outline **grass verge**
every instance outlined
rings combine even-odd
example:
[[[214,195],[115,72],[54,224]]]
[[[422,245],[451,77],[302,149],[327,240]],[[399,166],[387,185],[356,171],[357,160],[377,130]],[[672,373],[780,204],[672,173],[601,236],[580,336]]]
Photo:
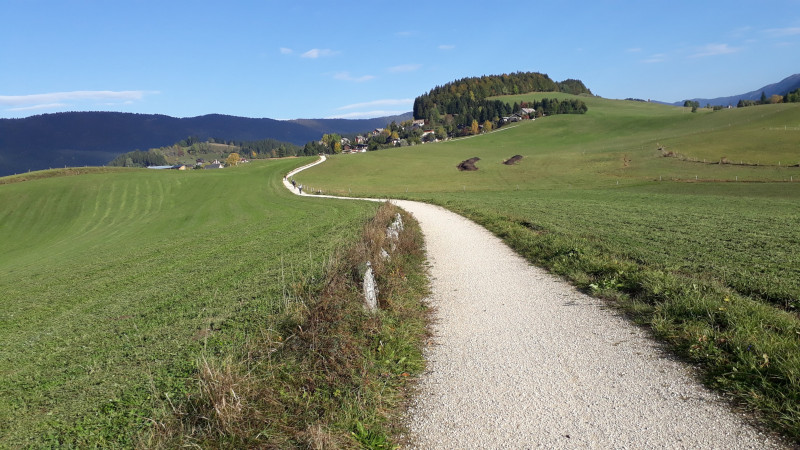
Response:
[[[162,395],[160,413],[151,420],[152,426],[140,436],[139,445],[150,448],[169,448],[181,446],[221,447],[277,447],[300,446],[314,448],[354,447],[393,448],[392,438],[402,430],[397,415],[404,403],[406,386],[424,366],[421,349],[425,338],[428,311],[422,300],[427,293],[422,236],[416,223],[403,212],[387,203],[365,227],[361,241],[329,261],[324,281],[303,280],[294,284],[286,309],[251,335],[235,354],[204,354],[197,360],[197,371],[184,397],[177,399]],[[366,261],[370,261],[379,287],[379,312],[371,314],[364,309],[361,285]],[[399,212],[406,226],[394,244],[388,240],[386,229]],[[382,248],[391,252],[387,260],[381,256]]]
[[[762,423],[800,443],[800,320],[796,312],[784,310],[766,301],[739,293],[718,278],[677,271],[628,258],[623,252],[575,234],[561,233],[513,220],[507,215],[494,213],[453,201],[439,201],[438,203],[479,223],[497,235],[528,260],[570,280],[579,288],[593,295],[612,301],[639,323],[650,327],[656,336],[669,342],[674,350],[701,369],[704,382],[754,411]]]

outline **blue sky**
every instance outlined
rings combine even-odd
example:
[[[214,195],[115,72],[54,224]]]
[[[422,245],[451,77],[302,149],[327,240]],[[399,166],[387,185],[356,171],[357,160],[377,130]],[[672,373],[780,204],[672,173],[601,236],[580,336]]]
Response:
[[[94,110],[165,114],[182,118],[212,113],[281,119],[342,117],[353,118],[373,117],[410,111],[414,98],[435,86],[463,77],[522,71],[542,72],[557,80],[579,78],[597,95],[610,98],[630,97],[668,101],[744,93],[800,72],[800,0],[767,1],[644,1],[502,2],[270,1],[80,1],[0,0],[0,119],[63,111]]]

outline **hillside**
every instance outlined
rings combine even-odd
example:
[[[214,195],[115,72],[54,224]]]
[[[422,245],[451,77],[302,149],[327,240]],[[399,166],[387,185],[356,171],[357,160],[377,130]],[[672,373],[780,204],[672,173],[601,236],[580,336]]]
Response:
[[[302,163],[300,159],[260,161],[224,171],[156,171],[141,169],[91,169],[82,175],[45,178],[0,186],[0,229],[7,240],[0,250],[0,343],[0,448],[49,447],[135,447],[135,434],[147,429],[144,418],[154,418],[156,402],[171,396],[178,401],[185,396],[200,353],[233,355],[246,335],[260,329],[286,307],[287,295],[302,295],[321,274],[333,251],[354,242],[366,217],[374,216],[377,205],[360,202],[340,204],[316,200],[298,201],[280,186],[281,174]]]
[[[190,136],[195,136],[203,140],[210,138],[241,141],[252,141],[270,138],[299,145],[318,139],[325,133],[335,132],[344,133],[361,132],[384,126],[397,117],[353,120],[337,119],[325,119],[282,121],[265,118],[256,119],[214,114],[189,118],[177,118],[161,115],[139,114],[108,112],[72,112],[40,115],[21,119],[0,119],[0,176],[54,167],[94,165],[104,165],[119,154],[136,149],[143,150],[171,145]]]
[[[436,203],[461,214],[488,228],[530,261],[570,280],[581,290],[608,300],[666,342],[667,347],[700,368],[703,381],[758,414],[759,419],[796,440],[800,439],[800,386],[797,375],[800,365],[800,317],[800,262],[794,253],[800,241],[798,228],[800,195],[800,103],[764,105],[719,111],[684,108],[652,103],[583,97],[588,107],[586,114],[550,116],[509,125],[491,133],[412,147],[333,157],[325,164],[296,176],[298,182],[332,194],[410,198]],[[567,96],[561,92],[498,97],[510,103]],[[477,157],[476,171],[458,171],[459,162]],[[517,154],[521,157],[515,165],[502,164]]]
[[[742,94],[724,97],[710,98],[699,98],[687,99],[693,101],[697,101],[702,107],[708,104],[725,106],[729,105],[736,106],[739,100],[745,100],[758,101],[761,97],[762,91],[768,98],[773,95],[784,95],[796,89],[800,88],[800,74],[794,74],[776,83],[770,84],[761,88]],[[671,103],[676,106],[682,106],[685,100],[680,100],[682,101]]]
[[[394,116],[390,116],[372,119],[297,119],[288,121],[299,124],[316,131],[321,134],[331,134],[329,133],[344,134],[362,133],[378,128],[382,128],[393,121],[399,123],[413,118],[412,112]]]

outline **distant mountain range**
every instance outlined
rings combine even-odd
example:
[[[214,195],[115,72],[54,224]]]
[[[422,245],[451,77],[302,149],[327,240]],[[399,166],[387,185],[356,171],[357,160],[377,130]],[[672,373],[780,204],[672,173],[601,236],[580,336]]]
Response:
[[[712,99],[700,98],[687,99],[676,102],[670,104],[682,107],[686,100],[697,101],[702,107],[708,104],[726,106],[736,106],[739,100],[760,100],[762,91],[768,99],[772,95],[784,95],[796,89],[800,88],[800,74],[794,74],[777,83],[771,84],[755,90],[743,94],[726,97],[710,98]]]
[[[364,132],[383,127],[392,121],[400,122],[412,118],[411,112],[402,115],[368,119],[303,119],[282,121],[265,118],[247,118],[214,114],[188,118],[176,118],[164,115],[139,114],[112,112],[68,112],[40,115],[19,119],[0,119],[0,176],[35,170],[67,166],[104,165],[119,154],[138,149],[143,150],[171,145],[190,136],[195,136],[201,139],[214,138],[227,140],[250,141],[270,138],[301,145],[321,138],[324,133],[350,134]]]

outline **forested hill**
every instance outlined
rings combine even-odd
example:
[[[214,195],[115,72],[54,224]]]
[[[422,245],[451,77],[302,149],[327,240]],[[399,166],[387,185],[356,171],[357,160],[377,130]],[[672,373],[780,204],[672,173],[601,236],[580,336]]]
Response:
[[[328,119],[282,121],[264,118],[247,118],[215,114],[189,118],[175,118],[170,116],[111,112],[70,112],[40,115],[21,119],[0,119],[0,176],[54,167],[94,165],[104,165],[119,154],[138,149],[145,150],[169,145],[191,136],[204,140],[208,138],[241,141],[255,141],[269,138],[301,145],[309,141],[320,139],[323,134],[333,132],[342,133],[363,132],[385,126],[397,117],[358,120]]]
[[[486,121],[497,122],[499,114],[506,113],[504,103],[487,101],[487,97],[535,92],[554,92],[554,98],[559,92],[578,95],[583,94],[592,95],[591,91],[579,80],[570,79],[560,82],[553,81],[548,75],[535,72],[517,72],[509,74],[464,78],[437,87],[415,99],[413,113],[415,119],[424,119],[428,124],[448,126],[469,126],[472,121],[482,122]],[[584,108],[575,108],[576,110],[585,112]]]

